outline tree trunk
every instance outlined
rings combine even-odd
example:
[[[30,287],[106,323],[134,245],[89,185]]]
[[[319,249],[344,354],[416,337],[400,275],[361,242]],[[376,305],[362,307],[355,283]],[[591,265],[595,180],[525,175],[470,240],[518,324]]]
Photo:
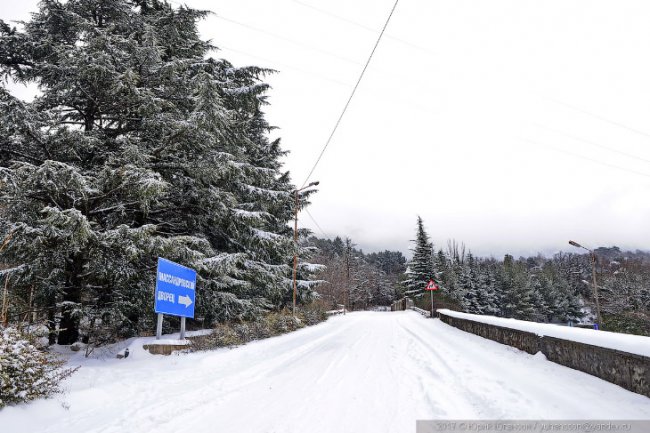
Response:
[[[52,345],[56,343],[57,334],[56,331],[56,298],[53,294],[48,297],[47,321],[48,325],[48,344]]]
[[[79,318],[74,315],[74,309],[81,301],[81,282],[78,277],[81,273],[83,268],[83,262],[80,257],[75,255],[72,259],[71,263],[66,267],[68,271],[68,286],[64,292],[63,300],[64,304],[62,311],[62,317],[59,325],[58,344],[63,345],[69,345],[75,343],[79,338]]]
[[[69,345],[74,343],[78,340],[79,336],[79,321],[73,316],[71,307],[66,307],[63,311],[62,317],[59,325],[58,344],[63,345]]]

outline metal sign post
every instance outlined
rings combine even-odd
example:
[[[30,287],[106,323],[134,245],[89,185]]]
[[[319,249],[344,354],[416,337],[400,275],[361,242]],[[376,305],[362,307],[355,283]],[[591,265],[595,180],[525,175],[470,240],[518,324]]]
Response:
[[[181,317],[181,328],[180,339],[185,339],[185,327],[186,317],[194,318],[194,314],[196,279],[196,271],[192,269],[170,261],[163,258],[158,258],[158,263],[156,280],[155,299],[155,311],[158,315],[157,320],[156,339],[160,339],[162,334],[162,328],[163,314],[167,314]]]
[[[163,314],[158,312],[157,317],[156,337],[158,340],[161,338],[162,332],[163,318]]]
[[[434,291],[439,289],[438,285],[431,279],[425,288],[425,290],[430,291],[431,295],[431,307],[430,318],[434,318],[435,307],[434,306],[434,300],[433,293]]]

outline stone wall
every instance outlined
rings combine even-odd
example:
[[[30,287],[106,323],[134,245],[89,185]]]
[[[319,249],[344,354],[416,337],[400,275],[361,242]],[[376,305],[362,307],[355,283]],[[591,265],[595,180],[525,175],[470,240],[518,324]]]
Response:
[[[535,334],[523,331],[488,324],[444,315],[438,312],[439,318],[444,322],[454,327],[500,343],[512,346],[529,353],[534,354],[540,351],[540,337]]]
[[[547,336],[540,336],[529,332],[448,316],[438,312],[438,317],[444,322],[454,327],[509,346],[515,347],[531,354],[542,352],[548,360],[595,376],[620,386],[630,391],[650,397],[650,358],[643,356],[573,341]]]
[[[568,367],[587,373],[616,384],[633,392],[645,395],[650,397],[650,358],[643,356],[626,352],[548,336],[540,337],[542,344],[542,351],[549,360]]]
[[[410,309],[414,307],[414,302],[411,298],[406,297],[392,303],[391,307],[391,311],[404,311]]]

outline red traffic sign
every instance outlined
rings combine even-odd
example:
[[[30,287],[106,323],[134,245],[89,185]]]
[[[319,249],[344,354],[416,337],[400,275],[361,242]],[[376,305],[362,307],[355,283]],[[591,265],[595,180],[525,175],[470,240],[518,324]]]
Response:
[[[427,285],[425,289],[426,290],[438,290],[439,288],[439,286],[432,280],[430,280]]]

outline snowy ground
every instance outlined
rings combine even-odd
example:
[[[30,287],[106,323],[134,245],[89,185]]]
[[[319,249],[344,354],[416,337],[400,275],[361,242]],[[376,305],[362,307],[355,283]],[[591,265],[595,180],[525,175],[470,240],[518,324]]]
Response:
[[[67,383],[68,393],[54,399],[3,409],[0,413],[0,430],[4,433],[92,433],[153,432],[157,433],[248,432],[414,432],[416,419],[536,419],[650,419],[650,399],[585,374],[476,336],[408,311],[391,313],[367,312],[332,317],[325,323],[282,336],[252,343],[236,349],[167,357],[149,355],[141,349],[142,340],[132,342],[130,358],[87,361]]]

